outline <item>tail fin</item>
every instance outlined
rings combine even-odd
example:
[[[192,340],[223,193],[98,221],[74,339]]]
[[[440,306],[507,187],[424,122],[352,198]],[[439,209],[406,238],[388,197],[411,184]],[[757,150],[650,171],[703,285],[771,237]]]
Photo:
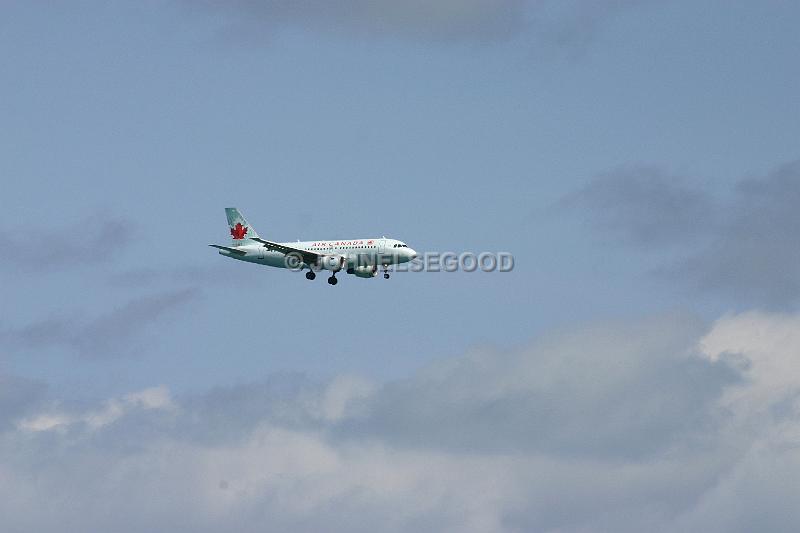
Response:
[[[234,246],[245,244],[251,239],[259,237],[257,232],[249,224],[240,212],[235,208],[225,208],[228,223]]]

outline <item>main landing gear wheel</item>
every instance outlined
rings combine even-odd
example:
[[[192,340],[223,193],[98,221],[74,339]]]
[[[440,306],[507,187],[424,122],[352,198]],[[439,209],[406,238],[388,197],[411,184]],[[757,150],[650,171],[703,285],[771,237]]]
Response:
[[[305,277],[309,280],[314,280],[316,276],[316,274],[312,271],[308,271],[310,272],[306,272]]]
[[[338,283],[338,279],[334,276],[333,275],[328,278],[328,283],[332,285],[336,285]]]
[[[384,279],[389,279],[390,276],[388,272],[388,265],[383,265],[383,275]]]
[[[387,271],[386,274],[385,272],[383,276],[384,278],[385,279],[389,279],[390,277],[389,273]]]

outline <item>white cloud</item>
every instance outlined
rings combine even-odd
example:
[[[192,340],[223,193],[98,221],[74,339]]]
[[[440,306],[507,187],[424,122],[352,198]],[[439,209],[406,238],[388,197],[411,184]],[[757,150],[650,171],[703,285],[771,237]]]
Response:
[[[354,376],[339,376],[334,379],[326,388],[322,397],[321,408],[322,414],[325,420],[332,422],[336,422],[343,419],[347,413],[352,411],[354,403],[369,397],[375,390],[374,384],[362,378]]]
[[[58,429],[65,429],[73,424],[82,423],[91,429],[98,429],[113,423],[132,410],[136,409],[153,410],[170,410],[176,407],[172,402],[169,391],[165,386],[161,386],[146,389],[126,395],[121,398],[108,400],[100,410],[91,410],[84,413],[45,412],[20,420],[17,425],[19,429],[27,431],[48,431]]]
[[[727,354],[742,354],[751,362],[752,366],[747,373],[751,386],[730,391],[730,401],[737,399],[746,399],[751,408],[762,409],[781,396],[797,392],[800,385],[800,366],[797,359],[798,350],[800,346],[800,316],[793,314],[779,314],[759,312],[750,312],[723,318],[716,323],[712,331],[701,340],[701,348],[710,359],[717,360]]]
[[[218,390],[202,398],[173,399],[164,387],[137,392],[85,411],[45,410],[0,437],[0,509],[5,531],[220,531],[583,531],[796,531],[800,525],[800,498],[794,486],[800,472],[800,375],[792,356],[800,350],[800,316],[750,313],[722,318],[707,331],[690,319],[672,316],[635,323],[606,324],[553,336],[525,348],[506,352],[481,350],[424,369],[408,380],[380,386],[346,376],[319,387],[305,382],[280,389],[273,383]]]

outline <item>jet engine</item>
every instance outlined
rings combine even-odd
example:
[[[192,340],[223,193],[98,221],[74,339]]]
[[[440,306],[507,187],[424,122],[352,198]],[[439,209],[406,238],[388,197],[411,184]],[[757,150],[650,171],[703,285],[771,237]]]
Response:
[[[345,262],[345,258],[343,256],[335,255],[327,255],[322,257],[319,261],[319,265],[321,268],[335,272],[337,272],[341,270]]]
[[[377,272],[377,266],[362,265],[353,268],[349,268],[347,271],[348,274],[353,274],[358,277],[365,278],[370,278],[376,276]]]

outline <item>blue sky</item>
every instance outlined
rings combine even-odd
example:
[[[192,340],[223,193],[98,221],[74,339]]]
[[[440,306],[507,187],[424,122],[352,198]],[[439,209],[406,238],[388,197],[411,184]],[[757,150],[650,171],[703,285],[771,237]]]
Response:
[[[637,325],[661,317],[682,351],[723,320],[749,312],[764,313],[764,321],[794,318],[800,289],[793,236],[800,225],[794,201],[800,197],[800,71],[797,66],[799,8],[791,2],[524,1],[516,0],[394,4],[348,0],[337,7],[313,0],[288,4],[280,2],[7,3],[0,18],[0,173],[3,185],[0,329],[3,420],[24,433],[26,418],[65,405],[73,422],[91,405],[149,406],[135,391],[155,391],[155,410],[227,390],[242,401],[299,403],[296,389],[263,399],[260,384],[303,383],[324,397],[343,379],[348,391],[383,391],[362,426],[352,420],[329,431],[368,439],[395,420],[383,403],[429,393],[427,377],[486,358],[562,352],[582,327],[625,335],[626,323],[643,337],[639,362],[664,349],[659,329]],[[517,259],[512,273],[399,273],[387,281],[344,278],[336,288],[289,273],[226,260],[205,245],[228,242],[223,207],[238,206],[263,237],[284,240],[384,235],[401,239],[419,251],[509,251]],[[683,371],[710,381],[697,383],[700,405],[720,400],[736,378],[709,361],[700,370],[664,363],[669,383],[682,383]],[[460,530],[520,529],[546,524],[501,508],[502,521],[461,524]],[[452,515],[425,518],[424,509],[397,527],[438,530],[453,526]],[[655,429],[636,426],[631,431],[665,432],[684,445],[685,429],[671,418]],[[445,448],[459,437],[444,438],[424,424],[411,429]],[[587,510],[587,530],[614,530],[607,517]],[[112,418],[120,434],[139,438],[138,423]],[[395,421],[386,446],[404,447],[407,439]],[[509,438],[513,449],[537,449],[524,433]],[[473,368],[450,376],[481,388]],[[568,450],[580,435],[569,431],[554,440]],[[557,350],[538,352],[542,339],[556,338]],[[492,425],[476,422],[465,434],[484,433]],[[19,514],[18,526],[47,528]],[[140,527],[177,523],[155,516]],[[632,390],[641,391],[652,375],[638,376]],[[354,507],[379,521],[382,509]],[[456,415],[483,421],[466,407]],[[283,526],[303,530],[298,524],[289,514]],[[114,526],[99,519],[83,529]],[[554,518],[548,527],[575,528]],[[273,420],[256,409],[253,420]]]

